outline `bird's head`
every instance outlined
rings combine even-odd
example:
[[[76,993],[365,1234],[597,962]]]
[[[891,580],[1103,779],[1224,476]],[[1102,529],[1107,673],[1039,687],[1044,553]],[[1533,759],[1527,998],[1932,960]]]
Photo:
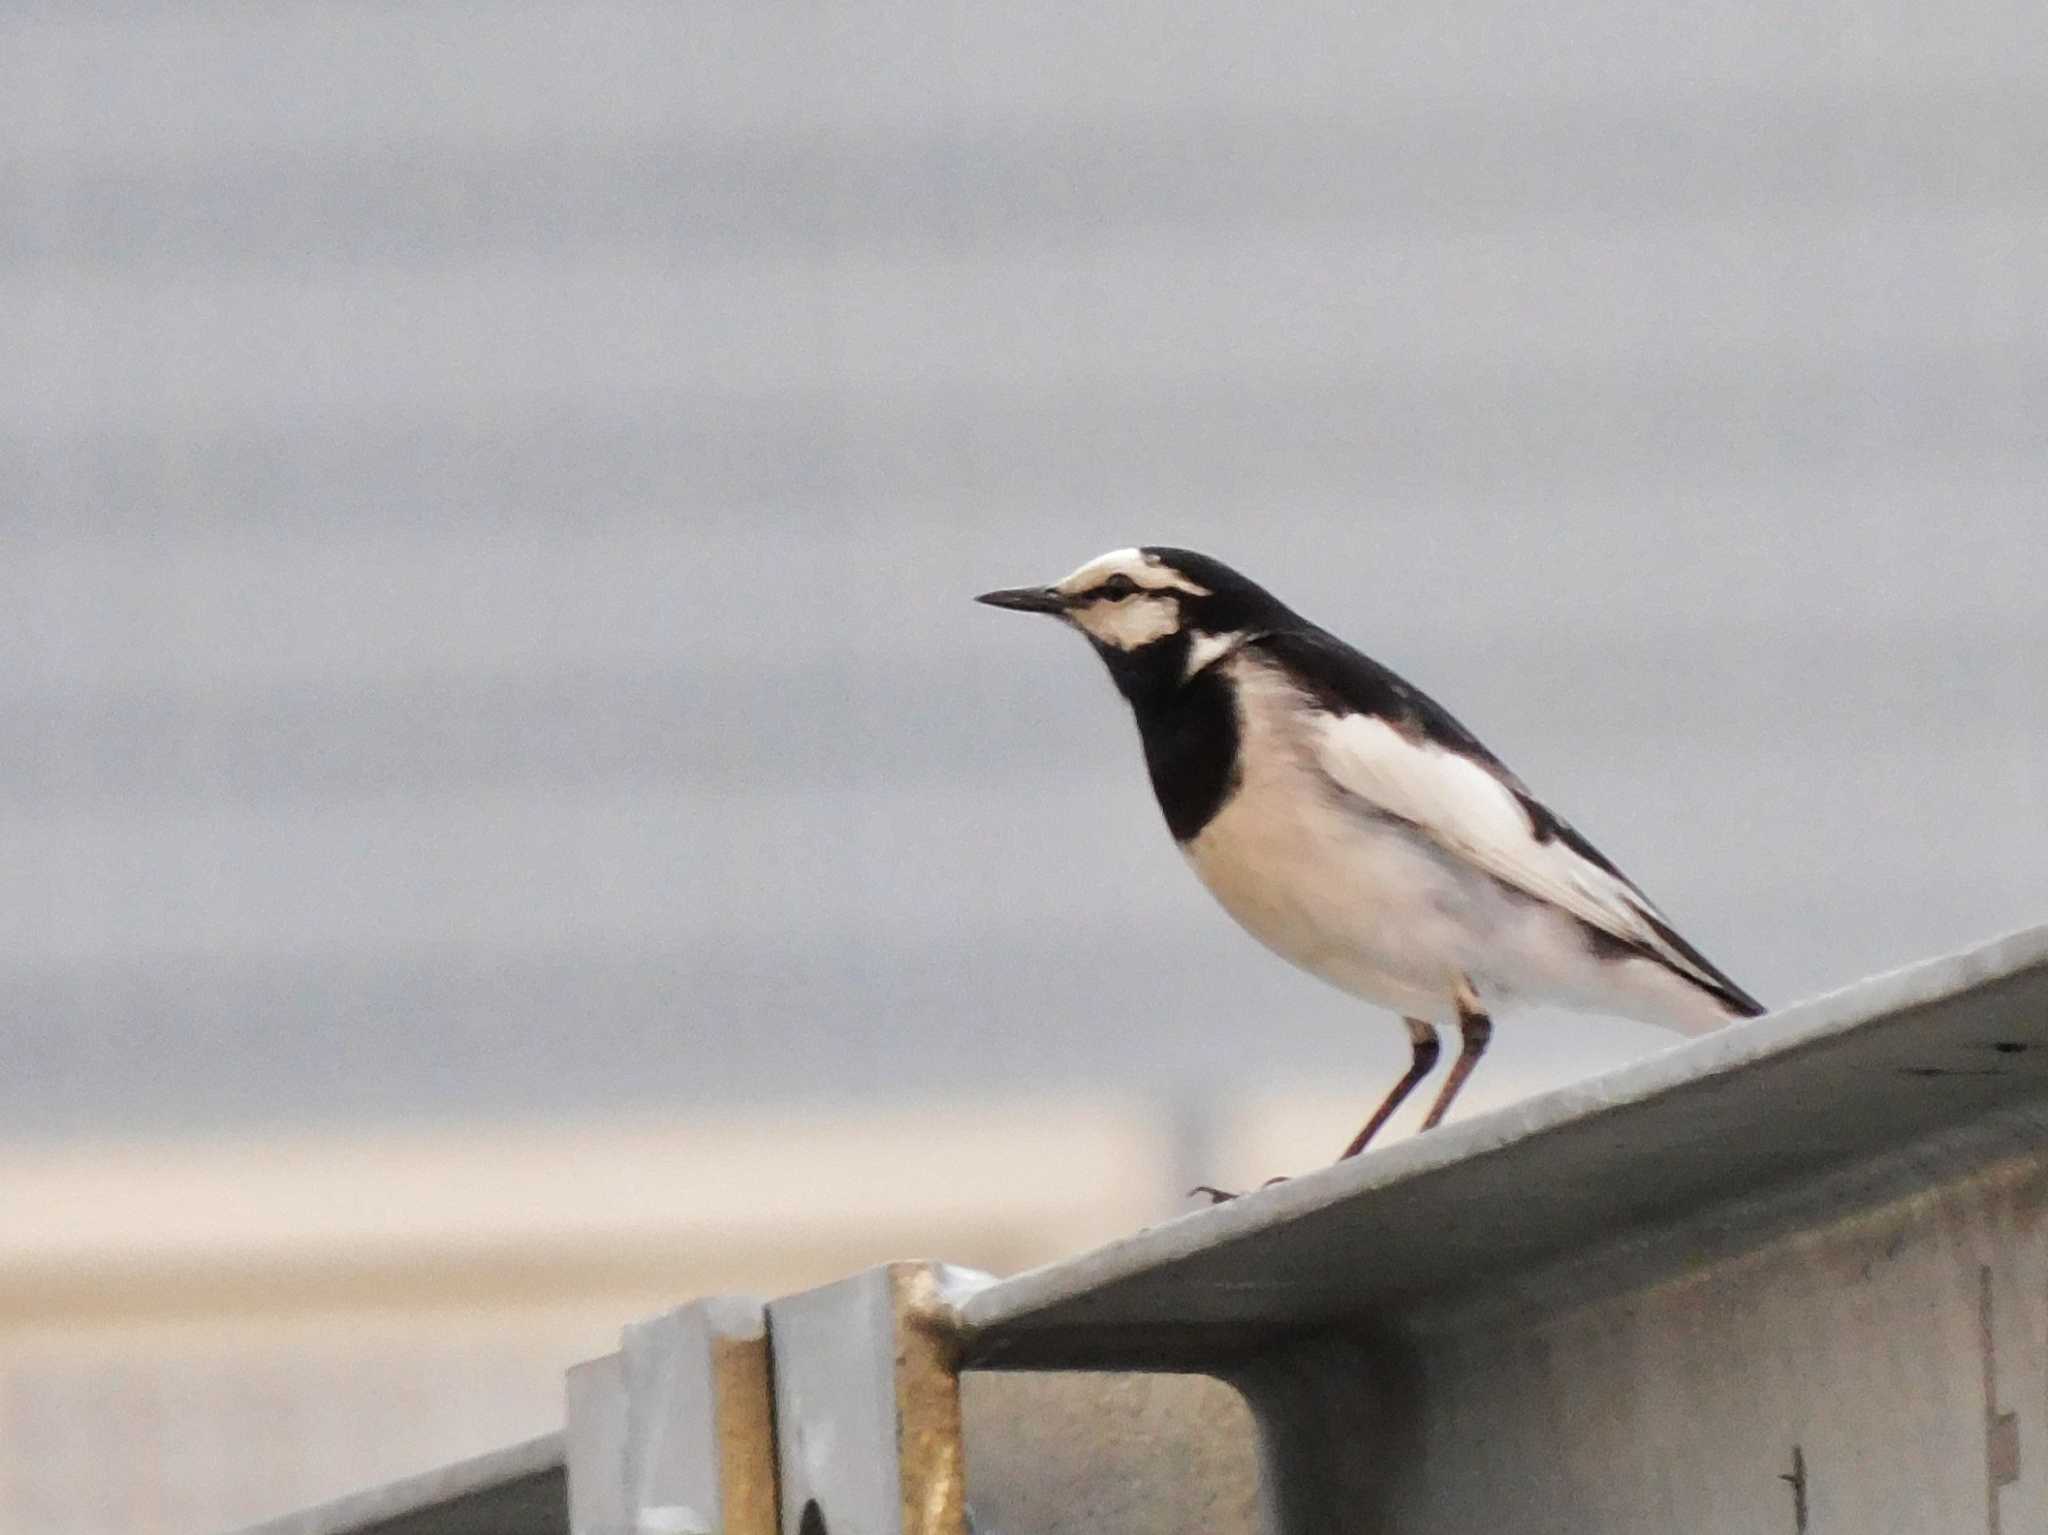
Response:
[[[1270,594],[1220,562],[1192,551],[1160,546],[1116,550],[1093,559],[1051,585],[992,591],[976,599],[993,607],[1055,615],[1088,637],[1127,696],[1173,687],[1197,674],[1250,637],[1299,620]]]

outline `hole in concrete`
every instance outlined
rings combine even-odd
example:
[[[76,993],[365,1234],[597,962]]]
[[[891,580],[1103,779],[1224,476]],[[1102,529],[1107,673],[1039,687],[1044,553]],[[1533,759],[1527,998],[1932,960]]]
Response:
[[[2011,1055],[2024,1054],[2028,1048],[2027,1043],[2016,1041],[1998,1041],[1991,1046],[1996,1053]]]
[[[815,1498],[806,1501],[800,1517],[799,1535],[829,1535],[826,1523],[819,1504]]]

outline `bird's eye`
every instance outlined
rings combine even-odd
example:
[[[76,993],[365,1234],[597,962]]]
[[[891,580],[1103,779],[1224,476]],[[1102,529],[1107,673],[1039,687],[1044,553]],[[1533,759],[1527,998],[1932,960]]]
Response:
[[[1121,598],[1132,594],[1139,590],[1137,584],[1127,575],[1120,573],[1111,576],[1101,583],[1097,590],[1103,596],[1114,598]]]

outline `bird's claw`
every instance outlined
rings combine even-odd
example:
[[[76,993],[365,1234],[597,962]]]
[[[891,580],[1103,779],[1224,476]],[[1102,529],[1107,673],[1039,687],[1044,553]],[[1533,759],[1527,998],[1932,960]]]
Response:
[[[1241,1197],[1237,1192],[1221,1190],[1213,1185],[1196,1185],[1188,1191],[1188,1197],[1206,1196],[1213,1206]],[[1260,1185],[1261,1189],[1272,1187],[1289,1180],[1286,1175],[1280,1175],[1269,1179]]]

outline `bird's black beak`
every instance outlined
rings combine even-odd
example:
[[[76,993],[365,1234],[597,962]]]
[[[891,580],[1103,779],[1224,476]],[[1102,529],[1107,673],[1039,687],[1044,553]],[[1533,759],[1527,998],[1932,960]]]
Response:
[[[1025,587],[993,591],[979,595],[975,600],[986,605],[1015,611],[1056,614],[1064,612],[1067,607],[1066,599],[1051,587]]]

